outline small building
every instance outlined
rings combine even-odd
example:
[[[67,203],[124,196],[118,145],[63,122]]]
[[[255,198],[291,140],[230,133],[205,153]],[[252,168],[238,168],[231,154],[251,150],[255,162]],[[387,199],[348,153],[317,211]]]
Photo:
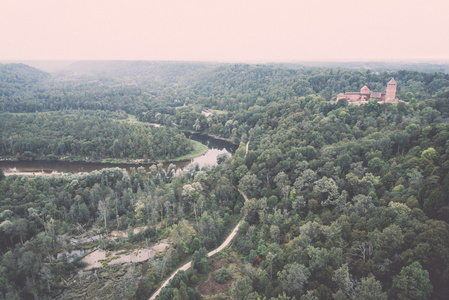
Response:
[[[336,99],[337,103],[340,99],[345,99],[350,102],[355,102],[358,104],[369,102],[367,101],[371,99],[375,99],[379,102],[389,102],[391,103],[400,101],[396,98],[396,94],[397,84],[393,77],[388,83],[386,93],[376,92],[371,92],[367,86],[361,88],[360,92],[346,92],[345,94],[341,93],[338,94]]]

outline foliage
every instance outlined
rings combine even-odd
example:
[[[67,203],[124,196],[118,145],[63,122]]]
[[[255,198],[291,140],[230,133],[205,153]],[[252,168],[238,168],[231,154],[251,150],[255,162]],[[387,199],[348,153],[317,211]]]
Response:
[[[1,114],[0,123],[2,130],[0,137],[1,144],[0,155],[15,155],[19,153],[18,157],[23,160],[44,159],[52,157],[88,157],[92,160],[100,160],[106,158],[145,158],[151,161],[158,159],[168,159],[177,157],[185,154],[192,150],[192,146],[186,137],[175,129],[167,128],[154,128],[140,124],[130,124],[117,121],[100,112],[90,111],[80,112],[20,114]]]
[[[218,283],[223,284],[227,282],[228,280],[232,278],[231,274],[224,268],[221,268],[217,270],[213,273],[214,278]]]
[[[192,258],[192,267],[201,273],[206,273],[209,271],[210,265],[210,260],[207,255],[207,250],[203,247],[193,253]]]
[[[393,280],[393,284],[391,294],[400,299],[428,299],[431,293],[433,288],[429,278],[429,274],[427,271],[423,270],[421,265],[419,262],[415,262],[410,265],[406,267],[403,267],[399,275],[396,275]]]
[[[155,260],[142,277],[149,278],[151,290],[190,253],[194,269],[205,274],[211,265],[206,251],[217,247],[240,214],[243,221],[232,245],[246,266],[237,273],[228,294],[234,299],[332,299],[410,299],[445,299],[449,291],[447,276],[449,272],[449,146],[448,74],[434,72],[428,73],[406,70],[383,71],[312,68],[289,65],[168,65],[161,64],[118,68],[116,64],[102,66],[112,72],[100,83],[90,81],[100,75],[91,73],[88,80],[62,76],[52,87],[49,75],[22,75],[30,79],[4,84],[0,101],[0,111],[34,113],[2,116],[2,154],[30,159],[67,155],[133,157],[173,157],[180,145],[188,146],[175,129],[176,125],[233,140],[242,144],[231,158],[220,157],[218,167],[201,170],[192,166],[181,176],[155,165],[147,175],[135,170],[129,174],[117,169],[63,177],[35,178],[8,176],[0,181],[0,251],[0,288],[2,296],[17,295],[23,298],[54,296],[64,289],[63,279],[76,271],[75,265],[59,259],[51,260],[51,254],[67,247],[67,238],[83,228],[105,231],[131,228],[145,224],[150,228],[141,235],[130,235],[129,241],[158,240],[162,235],[173,240],[173,252]],[[393,76],[398,83],[398,97],[406,102],[381,104],[374,101],[359,106],[329,103],[341,92],[356,91],[366,84],[372,90],[381,92]],[[161,299],[198,297],[192,288],[197,275],[193,274],[175,282],[160,294]],[[125,120],[130,112],[140,121],[159,123],[166,127],[158,130],[111,120]],[[125,74],[130,69],[139,71],[125,82],[113,74]],[[43,138],[55,136],[51,143],[43,143]],[[248,201],[244,201],[237,189],[246,194]],[[14,79],[15,74],[9,73],[3,78]],[[137,290],[143,295],[144,283]],[[40,113],[65,109],[65,112]],[[150,133],[152,139],[143,143]]]
[[[163,277],[188,255],[199,249],[199,253],[207,253],[206,247],[214,247],[224,239],[226,230],[223,226],[223,219],[226,213],[232,211],[238,202],[231,188],[230,194],[215,194],[218,182],[217,178],[222,178],[222,170],[204,170],[207,180],[197,183],[188,171],[173,177],[168,176],[161,164],[148,174],[134,171],[130,174],[120,169],[105,169],[85,174],[46,177],[6,176],[0,183],[0,231],[3,238],[0,242],[0,250],[5,254],[0,262],[0,277],[5,285],[0,285],[0,293],[5,296],[9,291],[24,295],[35,294],[42,298],[56,294],[67,287],[63,280],[78,269],[75,261],[67,261],[64,255],[53,258],[53,253],[65,252],[73,247],[69,242],[70,236],[82,233],[92,228],[97,231],[127,230],[131,232],[126,240],[129,244],[143,242],[142,246],[158,240],[161,233],[170,231],[177,251],[169,251],[159,258],[155,258],[144,277],[149,279],[151,289],[155,288]],[[194,185],[200,192],[196,199],[200,204],[203,214],[194,227],[182,220],[194,218],[194,203],[182,196],[182,185]],[[135,295],[148,295],[148,284],[139,281]],[[204,272],[208,271],[209,261],[203,254],[197,265]],[[113,242],[106,239],[101,243],[100,247],[119,247],[123,241]],[[133,235],[132,229],[146,223],[148,228]],[[27,279],[36,283],[31,288],[26,285]],[[186,290],[195,297],[196,292]],[[220,188],[227,186],[221,181]],[[218,203],[227,204],[220,207]],[[93,246],[86,242],[88,248]]]

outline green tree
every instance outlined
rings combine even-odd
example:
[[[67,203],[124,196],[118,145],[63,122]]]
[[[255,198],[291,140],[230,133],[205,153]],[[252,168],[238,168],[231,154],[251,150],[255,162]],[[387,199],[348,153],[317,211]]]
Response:
[[[232,277],[230,273],[224,268],[221,268],[217,270],[213,273],[214,278],[218,283],[223,284],[227,282]]]
[[[365,300],[387,300],[387,294],[383,292],[382,291],[382,284],[373,277],[369,277],[365,278],[362,278],[360,283],[356,286],[355,290],[357,295],[355,299]]]
[[[356,294],[355,287],[356,284],[354,280],[350,275],[348,265],[344,263],[341,267],[336,270],[335,271],[332,277],[332,280],[337,284],[340,289],[341,293],[336,293],[339,294],[341,299],[343,295],[343,293],[352,299],[355,298]]]
[[[421,157],[421,158],[425,158],[431,160],[432,160],[438,157],[438,154],[434,148],[430,147],[422,152]]]
[[[207,256],[207,250],[203,247],[193,253],[192,258],[192,267],[197,270],[201,273],[207,273],[209,269],[210,264],[210,260]]]
[[[391,296],[400,299],[421,299],[419,300],[429,299],[431,293],[433,288],[429,278],[429,273],[425,270],[423,270],[421,264],[418,262],[414,262],[410,265],[402,268],[401,273],[393,278],[393,283],[392,288],[390,292]]]
[[[190,251],[189,248],[194,236],[195,232],[195,230],[189,225],[187,221],[183,220],[177,224],[173,225],[170,231],[170,237],[175,247],[185,253],[187,253]]]
[[[253,290],[251,283],[251,279],[247,276],[244,276],[239,278],[232,284],[231,293],[232,295],[232,299],[240,300],[244,300]]]
[[[294,264],[289,264],[285,266],[284,270],[278,273],[279,279],[284,291],[290,296],[294,296],[299,298],[304,292],[304,286],[308,279],[310,275],[309,271],[304,265],[296,263],[292,263]]]
[[[252,174],[248,174],[244,176],[243,176],[238,185],[239,189],[243,191],[249,198],[257,197],[259,195],[260,187],[262,183],[257,177],[256,175]]]

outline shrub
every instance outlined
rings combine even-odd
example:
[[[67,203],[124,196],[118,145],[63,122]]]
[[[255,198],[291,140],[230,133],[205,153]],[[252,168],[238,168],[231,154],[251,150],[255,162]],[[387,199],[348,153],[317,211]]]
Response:
[[[192,276],[191,274],[190,281],[192,284],[196,284],[198,282],[198,278],[194,273]]]
[[[219,268],[221,269],[216,270],[213,275],[215,280],[219,283],[222,284],[223,284],[228,281],[232,277],[230,273],[224,268]]]

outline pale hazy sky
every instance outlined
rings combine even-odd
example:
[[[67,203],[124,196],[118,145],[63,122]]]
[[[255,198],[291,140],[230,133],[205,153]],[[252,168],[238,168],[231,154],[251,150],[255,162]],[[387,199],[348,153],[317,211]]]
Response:
[[[0,0],[0,59],[18,59],[67,60],[90,59],[232,61],[359,60],[449,60],[449,0],[252,0],[23,0]]]

